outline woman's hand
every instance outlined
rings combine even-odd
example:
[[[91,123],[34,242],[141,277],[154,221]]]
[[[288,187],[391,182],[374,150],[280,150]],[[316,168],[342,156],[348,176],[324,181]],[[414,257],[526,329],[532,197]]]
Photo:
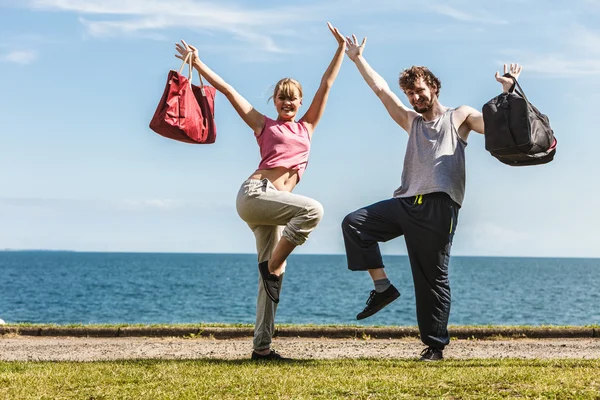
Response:
[[[346,53],[350,59],[354,62],[358,57],[362,55],[364,48],[366,44],[367,38],[365,37],[359,46],[357,38],[353,33],[352,38],[346,36],[347,48]]]
[[[176,43],[176,49],[179,54],[176,54],[175,57],[185,61],[189,54],[191,53],[192,55],[188,62],[188,63],[193,64],[197,59],[199,62],[198,50],[193,46],[187,44],[184,40],[180,40],[182,44]]]
[[[345,47],[346,45],[346,40],[343,35],[339,32],[339,30],[331,25],[331,23],[327,22],[328,27],[329,29],[332,33],[338,43],[339,47]]]

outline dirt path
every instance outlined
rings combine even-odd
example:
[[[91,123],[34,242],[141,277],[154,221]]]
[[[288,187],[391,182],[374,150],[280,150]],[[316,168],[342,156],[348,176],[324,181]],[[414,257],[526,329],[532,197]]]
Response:
[[[248,359],[251,352],[251,338],[241,338],[224,340],[205,338],[195,339],[131,337],[113,338],[42,337],[10,336],[0,336],[0,361],[86,361],[132,359]],[[496,340],[453,340],[444,353],[446,359],[496,358],[546,359],[551,358],[600,359],[600,338],[581,338],[579,339],[518,339]],[[276,338],[272,346],[284,356],[300,359],[343,359],[363,357],[393,359],[414,359],[424,347],[421,342],[415,339],[348,339]]]

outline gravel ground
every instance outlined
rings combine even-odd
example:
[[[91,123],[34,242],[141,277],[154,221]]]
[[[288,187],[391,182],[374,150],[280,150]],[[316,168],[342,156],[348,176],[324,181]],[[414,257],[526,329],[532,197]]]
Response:
[[[0,336],[0,361],[85,361],[139,359],[248,359],[251,352],[251,338],[225,339],[198,338],[200,339],[133,337],[111,338],[48,337],[32,337],[13,335]],[[444,357],[448,359],[497,358],[540,359],[600,359],[600,338],[580,338],[578,339],[513,339],[491,340],[453,340],[444,352]],[[336,339],[314,338],[284,338],[275,338],[272,347],[285,356],[297,359],[343,359],[356,358],[415,359],[424,347],[420,341],[415,339]]]

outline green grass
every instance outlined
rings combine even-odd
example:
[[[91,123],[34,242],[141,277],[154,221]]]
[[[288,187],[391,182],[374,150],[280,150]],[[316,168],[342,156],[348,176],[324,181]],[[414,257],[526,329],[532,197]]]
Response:
[[[495,399],[505,398],[600,399],[600,360],[475,360],[463,361],[447,360],[435,363],[422,363],[415,360],[356,360],[310,361],[299,360],[285,363],[254,363],[248,360],[136,361],[76,363],[72,362],[0,362],[0,399],[212,399],[216,398],[235,399],[259,398],[264,399],[330,399],[341,398],[364,399],[431,398],[456,399],[460,398]]]

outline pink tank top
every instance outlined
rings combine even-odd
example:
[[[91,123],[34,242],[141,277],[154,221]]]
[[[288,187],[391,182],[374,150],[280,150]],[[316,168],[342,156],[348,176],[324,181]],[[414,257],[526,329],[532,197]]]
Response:
[[[258,169],[269,169],[277,167],[283,167],[297,170],[299,182],[307,165],[310,149],[310,135],[303,121],[291,122],[273,120],[265,116],[265,123],[262,132],[256,138],[260,148],[261,160]]]

